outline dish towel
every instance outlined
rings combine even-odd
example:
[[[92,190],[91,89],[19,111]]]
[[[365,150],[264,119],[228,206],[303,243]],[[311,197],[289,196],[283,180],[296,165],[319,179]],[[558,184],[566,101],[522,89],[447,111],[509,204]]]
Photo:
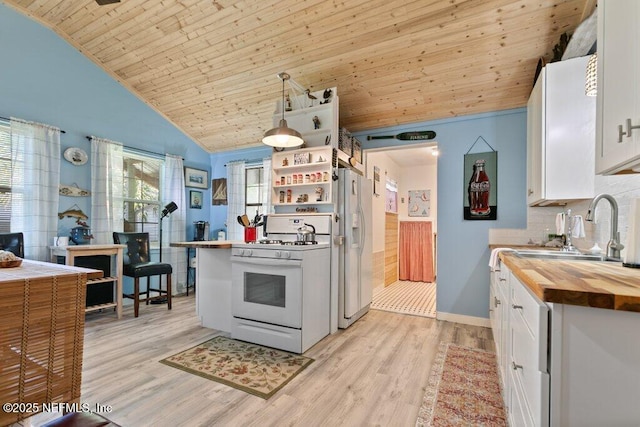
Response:
[[[563,212],[556,214],[556,235],[561,235],[565,234],[565,216],[564,212]]]
[[[496,270],[498,266],[499,260],[498,256],[500,252],[511,252],[515,251],[514,249],[510,248],[496,248],[492,250],[490,257],[489,266],[491,268],[491,272]]]
[[[574,238],[583,238],[585,237],[584,228],[584,221],[582,216],[580,215],[576,215],[572,217],[571,216],[572,226],[572,230],[571,237]]]

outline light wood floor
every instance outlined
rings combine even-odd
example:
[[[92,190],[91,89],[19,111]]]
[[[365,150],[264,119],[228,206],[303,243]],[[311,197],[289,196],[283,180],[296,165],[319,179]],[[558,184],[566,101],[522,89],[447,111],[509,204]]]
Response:
[[[112,405],[113,411],[106,416],[124,427],[155,426],[320,426],[414,426],[433,360],[440,340],[494,351],[490,329],[463,325],[426,318],[372,310],[352,326],[325,338],[304,354],[316,360],[310,366],[270,399],[266,400],[159,363],[161,359],[207,340],[220,332],[200,327],[195,314],[195,299],[191,296],[175,298],[172,311],[168,311],[165,305],[141,306],[139,318],[134,318],[131,307],[124,309],[124,318],[119,321],[110,313],[88,315],[86,324],[82,395],[82,403]],[[52,414],[41,414],[31,419],[32,425],[40,425],[45,420],[52,418]]]

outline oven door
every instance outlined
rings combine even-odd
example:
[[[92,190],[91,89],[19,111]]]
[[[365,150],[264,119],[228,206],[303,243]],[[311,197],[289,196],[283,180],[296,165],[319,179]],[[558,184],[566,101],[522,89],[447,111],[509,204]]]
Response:
[[[302,262],[298,260],[290,260],[259,258],[232,256],[232,313],[235,317],[300,329],[302,325]]]

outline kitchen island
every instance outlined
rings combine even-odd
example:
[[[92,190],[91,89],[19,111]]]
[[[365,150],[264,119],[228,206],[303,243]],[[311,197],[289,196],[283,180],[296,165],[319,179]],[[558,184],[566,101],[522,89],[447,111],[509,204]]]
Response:
[[[198,241],[176,242],[171,243],[170,247],[196,248],[196,312],[200,319],[202,326],[230,333],[232,316],[231,311],[231,249],[233,244],[245,243],[240,241],[226,241]]]
[[[640,393],[640,342],[637,338],[640,325],[640,270],[622,267],[621,262],[545,259],[520,257],[514,252],[501,252],[499,256],[501,263],[492,273],[490,314],[504,388],[504,398],[512,425],[590,426],[594,425],[635,425],[640,418],[640,408],[635,401]]]
[[[0,286],[2,298],[0,298],[0,358],[2,365],[0,372],[0,401],[5,404],[14,404],[12,411],[0,411],[0,425],[10,425],[43,410],[43,403],[59,402],[68,404],[80,402],[83,354],[86,284],[88,279],[99,279],[104,273],[98,270],[27,260],[23,260],[20,266],[11,268],[0,268]]]

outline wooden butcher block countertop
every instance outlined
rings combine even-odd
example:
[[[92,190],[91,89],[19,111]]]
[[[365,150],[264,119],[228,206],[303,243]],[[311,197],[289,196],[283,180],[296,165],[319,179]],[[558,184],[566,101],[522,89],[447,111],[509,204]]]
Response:
[[[544,302],[566,304],[626,311],[640,312],[640,269],[623,267],[621,262],[593,261],[578,261],[543,259],[521,258],[512,253],[502,252],[499,257],[511,270],[516,277]]]

